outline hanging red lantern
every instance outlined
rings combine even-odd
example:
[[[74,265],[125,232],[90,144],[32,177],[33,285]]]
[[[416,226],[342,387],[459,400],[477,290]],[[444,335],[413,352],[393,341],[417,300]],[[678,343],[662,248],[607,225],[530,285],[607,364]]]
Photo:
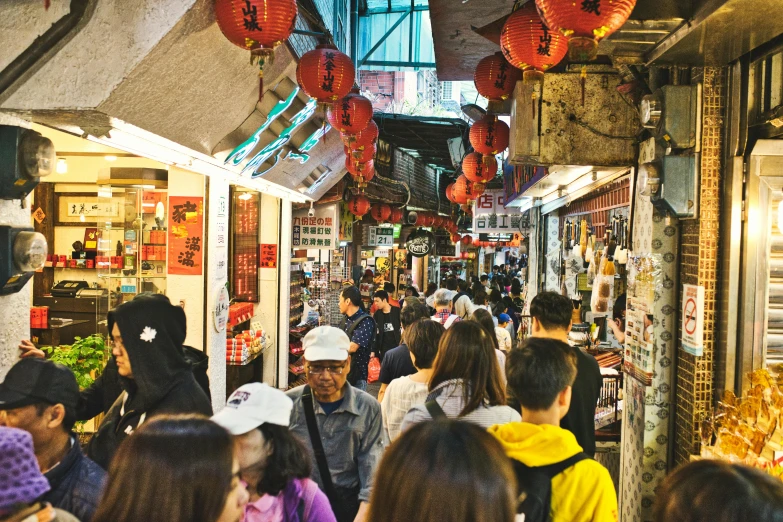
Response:
[[[464,235],[460,240],[463,246],[467,247],[472,245],[472,241],[473,241],[472,237],[468,235]]]
[[[524,75],[525,81],[537,80],[542,81],[544,72],[558,64],[564,58],[568,51],[567,38],[558,32],[550,30],[540,17],[534,2],[529,2],[521,8],[512,13],[505,23],[501,33],[500,43],[503,54],[510,64],[519,69],[525,71]]]
[[[509,139],[509,128],[507,124],[493,115],[487,115],[473,124],[470,129],[469,138],[474,150],[485,155],[492,155],[500,153],[508,147]]]
[[[467,204],[461,204],[460,207],[463,212],[468,216],[472,216],[472,209],[469,203],[465,203]]]
[[[345,166],[349,173],[354,176],[361,176],[366,174],[367,172],[374,171],[374,162],[373,160],[363,163],[358,162],[354,161],[351,157],[346,157]]]
[[[348,202],[348,208],[351,213],[356,216],[360,219],[369,212],[371,206],[369,201],[367,197],[362,194],[358,194],[351,197]]]
[[[477,152],[473,152],[466,155],[462,163],[462,170],[465,176],[470,180],[479,183],[485,183],[492,180],[496,176],[498,169],[498,163],[495,155],[483,156]]]
[[[625,24],[636,4],[636,0],[586,0],[577,2],[573,0],[534,0],[543,21],[554,31],[558,31],[569,39],[569,58],[573,61],[582,62],[594,59],[597,55],[598,42],[613,33]]]
[[[290,36],[295,27],[295,22],[298,10],[296,0],[215,0],[215,13],[218,25],[221,31],[227,39],[238,47],[251,51],[251,63],[259,63],[259,101],[263,96],[263,69],[265,62],[273,60],[274,49]]]
[[[372,206],[371,212],[371,216],[379,223],[387,221],[391,215],[391,209],[389,205],[385,203],[379,203]]]
[[[391,209],[390,217],[388,219],[390,223],[395,224],[400,223],[403,218],[403,209],[395,207]]]
[[[455,244],[460,242],[462,238],[461,237],[459,234],[453,233],[451,235],[450,233],[450,238],[451,242]]]
[[[482,242],[478,237],[474,237],[472,241],[472,245],[475,247],[480,247],[482,246]]]
[[[300,86],[308,96],[323,104],[331,103],[348,95],[355,81],[355,69],[351,59],[332,45],[323,44],[310,51],[306,52],[301,58],[297,66],[297,78]]]
[[[366,127],[355,135],[342,134],[344,144],[348,145],[353,150],[362,150],[365,148],[375,145],[379,136],[379,130],[377,124],[372,120],[370,120]]]
[[[490,112],[497,108],[497,104],[507,100],[513,93],[516,84],[521,78],[521,74],[517,68],[511,66],[500,51],[480,60],[474,73],[474,82],[477,92],[482,96],[488,99],[490,103],[495,105],[492,109],[488,108]]]
[[[354,161],[361,163],[365,163],[374,160],[377,150],[376,145],[373,144],[360,150],[353,150],[348,147],[345,147],[346,151],[346,155],[350,156]]]
[[[332,127],[343,133],[352,135],[357,133],[366,128],[369,122],[372,118],[373,110],[372,104],[369,99],[355,92],[351,92],[346,96],[333,102],[327,109],[327,118]]]
[[[453,195],[455,203],[463,205],[468,203],[468,192],[471,190],[467,187],[473,184],[463,174],[457,178],[454,184]]]
[[[450,202],[454,203],[456,202],[454,198],[454,183],[452,183],[447,186],[445,191],[446,195],[446,197]]]
[[[356,182],[360,189],[364,189],[370,181],[374,178],[375,172],[374,170],[370,170],[360,174],[352,175],[353,180]]]

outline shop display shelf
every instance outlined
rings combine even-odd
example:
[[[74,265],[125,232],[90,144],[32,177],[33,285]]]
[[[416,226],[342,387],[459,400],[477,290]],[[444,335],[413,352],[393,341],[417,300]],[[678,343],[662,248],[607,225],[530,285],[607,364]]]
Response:
[[[122,279],[126,278],[149,279],[165,279],[168,277],[165,275],[150,275],[138,274],[134,275],[114,274],[98,274],[98,277],[104,279]]]
[[[304,365],[299,365],[298,362],[296,363],[292,363],[288,365],[289,369],[289,372],[297,376],[302,375],[304,375],[305,370],[304,369]]]
[[[227,360],[225,365],[232,366],[245,366],[250,364],[260,357],[265,352],[265,348],[255,353],[251,354],[248,358],[242,361],[231,361]]]

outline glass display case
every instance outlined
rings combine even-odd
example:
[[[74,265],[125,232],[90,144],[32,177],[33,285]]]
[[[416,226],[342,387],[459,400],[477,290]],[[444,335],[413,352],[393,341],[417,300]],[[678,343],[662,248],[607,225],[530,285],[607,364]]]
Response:
[[[120,186],[103,185],[98,194],[107,212],[99,221],[99,233],[96,265],[99,286],[108,290],[110,297],[109,310],[143,292],[165,293],[167,276],[167,230],[166,226],[167,190],[150,186]]]

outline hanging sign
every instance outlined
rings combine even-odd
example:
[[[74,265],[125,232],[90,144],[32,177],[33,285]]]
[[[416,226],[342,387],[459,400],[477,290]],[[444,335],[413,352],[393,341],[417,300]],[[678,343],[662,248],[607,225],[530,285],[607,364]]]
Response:
[[[262,268],[277,268],[277,244],[262,244],[258,246],[260,251],[259,260],[259,266]]]
[[[429,231],[420,228],[411,233],[408,237],[406,244],[407,251],[412,255],[416,257],[424,257],[432,253],[435,254],[435,242],[433,234]]]
[[[168,274],[191,275],[202,275],[203,218],[203,197],[190,197],[170,196],[169,201],[168,224]]]
[[[703,356],[703,334],[704,312],[704,295],[705,289],[703,286],[687,285],[683,285],[683,300],[681,324],[682,324],[682,340],[681,345],[684,351],[695,356]]]
[[[391,227],[370,226],[369,229],[367,246],[380,246],[391,247],[393,244],[393,239],[394,229]]]
[[[503,189],[496,190],[486,190],[482,195],[477,198],[474,210],[473,223],[473,233],[510,233],[518,231],[522,220],[522,213],[517,212],[512,208],[506,209],[504,205],[505,197]]]
[[[313,216],[308,216],[309,210],[305,209],[295,211],[292,216],[292,246],[296,248],[321,249],[330,250],[339,248],[338,235],[338,218],[336,205],[315,206]]]

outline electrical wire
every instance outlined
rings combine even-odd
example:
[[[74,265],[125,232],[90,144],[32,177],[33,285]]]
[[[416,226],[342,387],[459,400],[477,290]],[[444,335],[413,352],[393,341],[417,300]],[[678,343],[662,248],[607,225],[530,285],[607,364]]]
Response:
[[[577,118],[575,114],[569,114],[569,121],[573,122],[580,126],[597,135],[603,137],[610,139],[624,140],[629,141],[637,141],[637,138],[634,136],[621,136],[608,134],[601,131],[591,126],[585,122]]]

